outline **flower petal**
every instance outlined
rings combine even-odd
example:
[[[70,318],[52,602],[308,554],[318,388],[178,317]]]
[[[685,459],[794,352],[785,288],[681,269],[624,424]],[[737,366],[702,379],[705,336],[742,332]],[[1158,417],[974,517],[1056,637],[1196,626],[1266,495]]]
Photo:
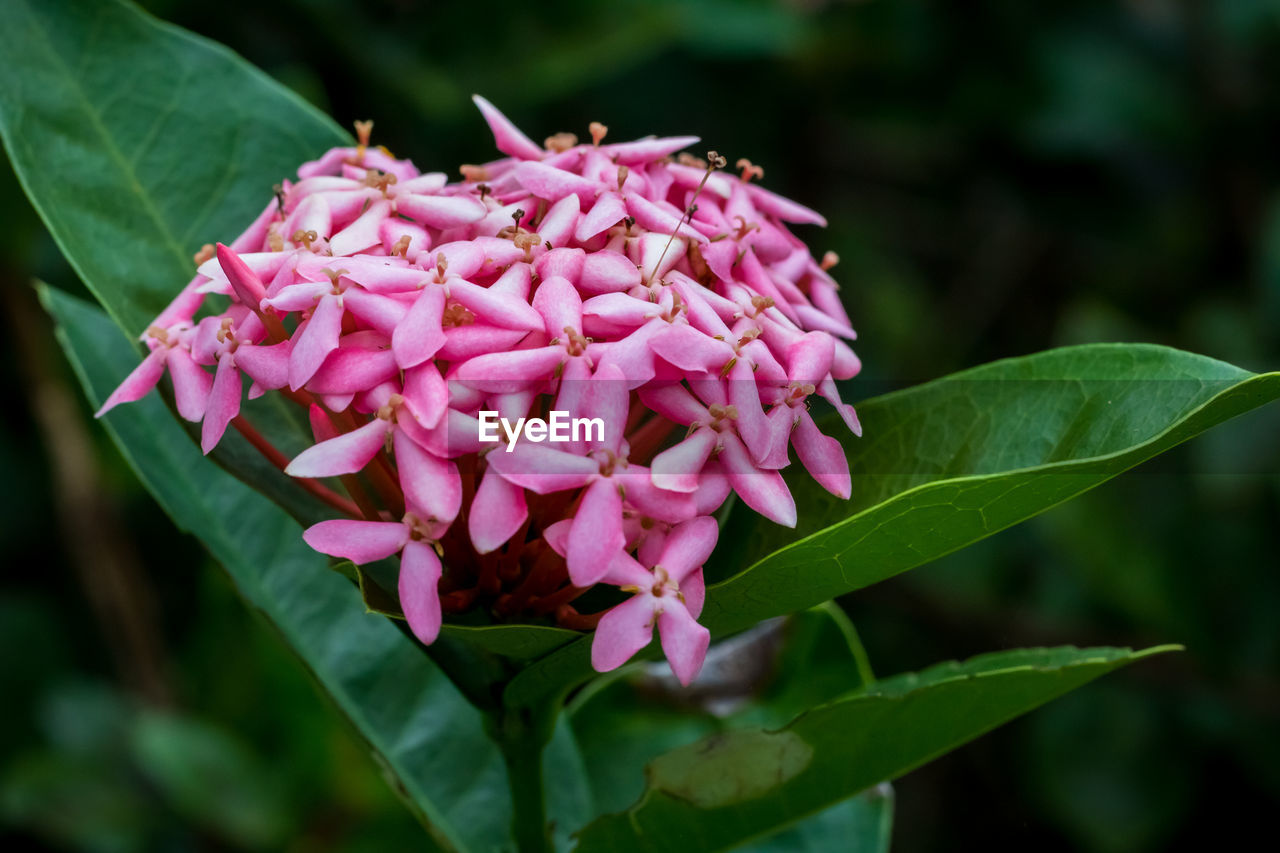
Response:
[[[342,329],[343,307],[336,296],[326,296],[321,299],[307,323],[293,338],[294,343],[290,357],[289,379],[291,389],[296,391],[304,386],[318,370],[330,353],[338,348]]]
[[[600,619],[593,637],[591,653],[592,667],[599,672],[608,672],[621,666],[651,642],[654,623],[654,597],[646,593],[635,596],[611,609]]]
[[[712,553],[717,542],[719,530],[716,519],[706,516],[688,520],[675,526],[668,536],[659,563],[679,583],[687,576],[702,566]]]
[[[615,554],[623,549],[625,542],[622,526],[622,501],[617,484],[608,478],[600,478],[589,486],[583,496],[569,535],[567,562],[570,579],[575,586],[588,586],[596,582],[606,573]]]
[[[422,448],[401,429],[395,429],[393,440],[396,464],[398,469],[400,482],[408,506],[436,521],[449,522],[455,519],[460,511],[462,502],[462,489],[461,478],[455,463],[437,456]]]
[[[302,538],[314,549],[325,554],[351,560],[358,564],[364,564],[388,557],[400,551],[409,538],[409,531],[402,522],[375,522],[359,520],[340,519],[320,522],[305,530]]]
[[[468,513],[468,531],[476,551],[481,554],[492,552],[507,542],[521,527],[528,518],[528,511],[523,489],[507,480],[491,468],[484,473]]]
[[[663,600],[663,610],[657,619],[662,647],[673,672],[682,685],[687,686],[694,680],[703,665],[710,642],[710,631],[698,624],[685,605],[676,600],[668,598]]]
[[[239,413],[243,390],[241,375],[233,357],[228,354],[219,359],[218,365],[203,419],[201,445],[203,453],[208,454],[219,442],[227,426]]]
[[[310,447],[293,459],[285,469],[285,473],[291,476],[313,478],[355,473],[363,469],[384,445],[387,432],[392,426],[386,421],[376,418],[361,427]]]
[[[539,160],[545,152],[515,126],[511,121],[487,100],[479,95],[473,95],[472,99],[482,113],[494,136],[497,148],[504,153],[523,160]]]
[[[441,628],[442,616],[438,588],[442,567],[439,557],[429,544],[419,541],[410,541],[403,548],[398,583],[398,591],[401,607],[411,630],[417,639],[425,644],[431,644],[437,637]]]

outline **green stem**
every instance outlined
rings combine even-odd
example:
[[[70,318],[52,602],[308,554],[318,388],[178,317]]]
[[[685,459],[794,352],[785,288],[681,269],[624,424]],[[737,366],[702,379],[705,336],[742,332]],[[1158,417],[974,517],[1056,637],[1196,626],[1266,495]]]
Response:
[[[549,738],[552,721],[540,720],[526,711],[514,709],[503,713],[497,725],[496,740],[503,755],[507,770],[513,808],[512,829],[519,853],[552,853],[552,846],[549,833],[542,762],[542,753]]]

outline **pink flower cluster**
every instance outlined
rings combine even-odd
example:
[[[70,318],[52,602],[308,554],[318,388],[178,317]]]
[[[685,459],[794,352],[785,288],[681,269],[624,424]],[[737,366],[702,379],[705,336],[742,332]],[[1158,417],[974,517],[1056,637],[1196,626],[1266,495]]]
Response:
[[[714,513],[731,494],[776,523],[794,526],[796,508],[781,474],[791,451],[825,489],[846,498],[851,490],[848,466],[838,441],[820,432],[809,413],[810,397],[824,397],[858,434],[854,409],[840,400],[834,380],[855,376],[861,365],[845,341],[855,337],[827,269],[783,223],[826,224],[818,214],[758,186],[763,170],[740,160],[741,176],[722,172],[723,157],[672,156],[697,140],[687,136],[605,144],[605,127],[593,123],[590,143],[562,133],[536,145],[485,100],[476,98],[504,159],[463,169],[457,184],[368,145],[369,124],[357,124],[361,142],[306,163],[239,239],[197,255],[198,274],[142,337],[151,352],[101,409],[141,398],[168,372],[179,416],[202,425],[202,448],[209,453],[229,425],[344,517],[317,523],[302,535],[318,551],[361,564],[399,555],[399,600],[410,627],[424,644],[436,639],[444,613],[484,606],[497,620],[551,618],[568,627],[595,629],[591,660],[601,672],[618,667],[651,642],[655,624],[671,668],[684,684],[696,677],[710,636],[698,621],[705,593],[702,567],[718,539]],[[273,390],[308,409],[316,443],[289,461],[240,413],[246,376],[249,401]],[[560,443],[481,442],[480,412],[493,411],[512,422],[556,411],[601,421],[605,430]],[[570,602],[600,583],[617,589],[598,613],[581,615]]]

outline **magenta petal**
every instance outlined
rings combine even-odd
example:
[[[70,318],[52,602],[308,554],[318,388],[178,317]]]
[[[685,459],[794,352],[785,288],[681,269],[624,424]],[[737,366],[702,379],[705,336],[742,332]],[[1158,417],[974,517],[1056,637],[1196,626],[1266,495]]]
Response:
[[[174,386],[176,407],[181,417],[192,422],[199,422],[204,415],[213,384],[213,377],[191,359],[190,354],[179,346],[171,349],[165,361]]]
[[[445,297],[443,288],[429,284],[419,295],[401,322],[396,326],[392,335],[392,347],[401,368],[411,368],[433,357],[444,344],[446,339],[442,326],[442,318],[445,305]]]
[[[616,192],[606,192],[601,195],[579,220],[574,236],[577,241],[585,242],[616,224],[628,215],[626,204]]]
[[[384,445],[387,432],[391,425],[387,421],[377,418],[352,431],[319,443],[305,450],[292,460],[285,470],[286,474],[296,477],[326,477],[359,472],[363,469]]]
[[[654,597],[645,593],[637,595],[608,611],[601,619],[593,637],[591,653],[592,667],[599,672],[608,672],[623,665],[640,650],[651,642],[654,622]]]
[[[622,500],[616,483],[608,478],[601,478],[592,483],[584,494],[570,530],[567,564],[571,582],[577,586],[588,586],[599,580],[607,571],[614,555],[623,549],[625,542],[622,526]]]
[[[236,365],[259,386],[264,389],[271,390],[282,388],[287,384],[291,342],[285,341],[278,344],[267,346],[242,345],[235,351]]]
[[[576,194],[583,202],[591,202],[602,189],[600,184],[576,174],[539,162],[522,162],[515,167],[514,174],[517,181],[534,195],[555,203],[569,194]]]
[[[547,335],[553,338],[563,337],[566,328],[580,332],[582,325],[582,300],[576,289],[566,278],[554,276],[543,281],[538,287],[534,294],[532,305],[544,322]]]
[[[256,309],[266,295],[265,287],[260,279],[238,256],[233,250],[218,242],[216,249],[216,257],[238,300],[246,305]]]
[[[539,160],[545,152],[531,140],[486,99],[478,95],[473,95],[472,99],[479,109],[494,135],[497,148],[504,153],[523,160]]]
[[[717,542],[719,530],[718,525],[714,518],[705,516],[689,520],[675,526],[668,536],[659,562],[678,583],[695,570],[699,569],[711,554]]]
[[[370,292],[358,287],[352,287],[344,292],[343,298],[345,310],[370,327],[388,336],[392,335],[405,318],[407,311],[405,304],[399,300],[386,296]]]
[[[409,532],[406,526],[399,522],[376,522],[341,519],[320,522],[304,531],[303,538],[313,549],[325,554],[351,560],[358,564],[364,564],[388,557],[398,552],[408,540]]]
[[[710,641],[710,632],[704,626],[700,626],[682,603],[666,599],[663,603],[663,610],[658,620],[661,644],[672,670],[682,685],[688,686],[698,674],[704,662]]]
[[[736,426],[739,434],[745,442],[753,457],[758,462],[769,455],[773,430],[760,402],[759,392],[751,367],[744,360],[738,360],[730,372],[727,380],[728,388],[728,399],[738,412]]]
[[[307,324],[294,338],[294,344],[290,357],[290,388],[298,391],[317,372],[329,354],[338,348],[342,327],[343,309],[337,296],[326,296],[321,299]]]
[[[639,394],[641,401],[654,412],[680,424],[689,425],[696,423],[707,424],[712,419],[709,410],[693,396],[688,389],[678,383],[671,383],[655,387],[650,386],[640,389]]]
[[[347,395],[364,391],[396,376],[400,372],[393,350],[372,350],[353,347],[348,349],[344,347],[331,354],[307,384],[307,389],[314,393],[324,395]]]
[[[654,581],[653,573],[624,551],[619,551],[612,559],[601,582],[616,586],[633,586],[642,591],[648,591],[652,588]],[[567,552],[567,538],[565,544]],[[548,538],[549,545],[552,539]]]
[[[629,465],[624,474],[615,474],[614,478],[622,481],[625,501],[647,517],[669,523],[677,523],[692,518],[696,513],[696,504],[692,493],[672,491],[659,488],[653,484],[651,471],[645,467],[637,465]]]
[[[164,373],[164,366],[168,350],[166,347],[160,346],[148,354],[143,360],[110,395],[94,417],[100,417],[119,404],[137,401],[143,397],[155,387]]]
[[[847,499],[851,494],[851,480],[847,457],[840,442],[834,438],[823,434],[817,427],[808,411],[801,411],[791,440],[804,467],[823,488],[840,498]]]
[[[692,493],[698,488],[700,472],[716,446],[717,434],[709,428],[699,428],[684,440],[654,457],[651,463],[651,477],[654,485],[659,488],[677,492]]]
[[[518,295],[493,290],[454,278],[449,285],[449,294],[451,298],[494,325],[505,328],[533,331],[543,331],[543,317]]]
[[[507,542],[521,527],[529,516],[523,489],[507,481],[491,468],[483,476],[468,513],[468,531],[476,551],[481,554],[492,552]]]
[[[427,430],[433,429],[439,424],[449,405],[449,389],[435,364],[424,364],[417,367],[404,371],[404,385],[403,394],[411,415],[420,427]],[[403,418],[404,413],[402,409],[399,417]]]
[[[531,381],[550,379],[556,368],[566,359],[565,349],[556,346],[532,349],[490,353],[473,358],[460,365],[453,378],[480,389],[500,393],[508,393],[521,390]]]
[[[228,354],[222,357],[219,362],[203,420],[201,445],[203,453],[208,454],[219,442],[227,426],[239,413],[243,389],[241,375],[232,356]]]
[[[671,325],[667,330],[651,339],[650,346],[656,354],[682,370],[693,371],[718,372],[735,357],[733,348],[723,340],[718,340],[685,324]]]
[[[680,591],[684,598],[685,607],[693,618],[699,618],[705,602],[706,590],[704,574],[700,567],[690,574],[680,582]]]
[[[580,206],[578,196],[570,194],[566,196],[551,207],[538,225],[538,234],[546,242],[557,248],[563,247],[572,240],[580,215]]]
[[[391,211],[391,204],[388,200],[382,199],[372,203],[356,220],[337,233],[333,235],[329,242],[329,247],[335,256],[352,255],[376,245],[380,242],[379,234],[381,223],[386,220]]]
[[[580,275],[579,286],[585,293],[596,294],[619,292],[641,284],[640,270],[623,254],[608,250],[601,250],[588,255],[584,261]]]
[[[834,358],[834,341],[830,335],[819,332],[808,332],[787,348],[787,373],[790,381],[817,385],[829,374]]]
[[[430,545],[420,541],[410,541],[403,548],[398,583],[398,592],[402,610],[413,634],[424,644],[431,644],[439,634],[442,618],[438,589],[442,566],[438,556]]]
[[[448,522],[456,518],[460,510],[462,501],[462,488],[461,479],[455,463],[437,456],[422,448],[401,429],[396,429],[393,438],[396,462],[401,486],[406,497],[407,505],[437,521]]]
[[[702,243],[707,242],[707,238],[698,231],[683,221],[683,216],[668,206],[663,206],[650,201],[639,194],[632,193],[627,196],[626,205],[628,212],[633,216],[640,227],[665,236],[673,234]]]
[[[569,489],[581,488],[599,473],[599,464],[590,458],[563,451],[548,445],[519,441],[510,452],[500,446],[485,456],[490,466],[511,483],[539,494],[548,494]]]
[[[444,229],[473,224],[484,218],[488,211],[483,202],[473,196],[459,195],[450,196],[428,195],[401,195],[396,198],[396,212],[402,214],[430,227]]]
[[[727,434],[723,438],[723,450],[720,458],[730,482],[734,489],[746,504],[769,519],[788,527],[795,527],[797,519],[795,503],[781,475],[776,471],[758,469],[751,459],[745,446],[735,435]]]

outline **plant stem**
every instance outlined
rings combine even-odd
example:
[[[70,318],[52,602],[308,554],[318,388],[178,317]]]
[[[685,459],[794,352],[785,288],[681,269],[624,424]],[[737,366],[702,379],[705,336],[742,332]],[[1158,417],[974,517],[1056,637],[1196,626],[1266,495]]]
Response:
[[[506,766],[513,807],[512,832],[518,850],[522,853],[551,853],[552,849],[548,825],[542,763],[542,754],[550,733],[548,724],[533,720],[527,710],[522,711],[513,709],[505,712],[499,720],[496,740],[502,752]]]

